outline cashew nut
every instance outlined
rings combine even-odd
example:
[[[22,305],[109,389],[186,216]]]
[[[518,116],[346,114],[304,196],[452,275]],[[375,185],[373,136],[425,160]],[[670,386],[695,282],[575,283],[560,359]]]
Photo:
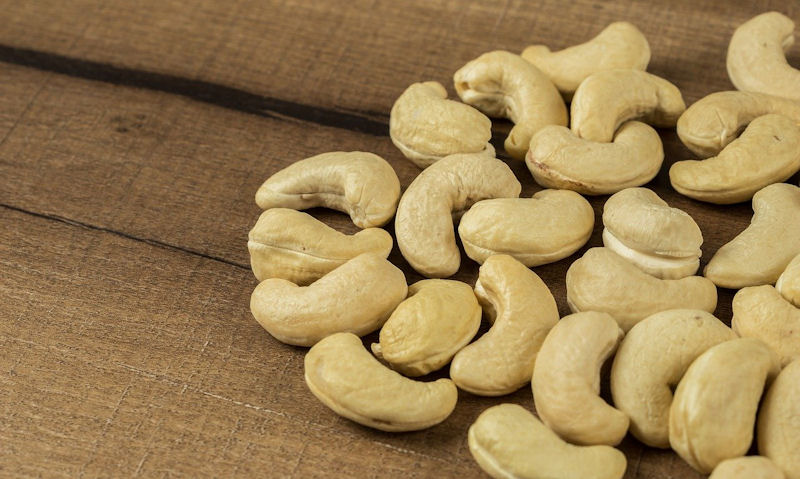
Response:
[[[748,450],[752,442],[757,409],[766,382],[772,379],[779,371],[778,359],[763,342],[752,338],[740,338],[721,343],[707,350],[693,362],[678,385],[670,410],[669,423],[669,437],[672,448],[692,467],[702,473],[709,474],[722,460],[743,456]]]
[[[404,273],[384,258],[374,253],[365,253],[346,262],[309,286],[301,287],[284,279],[272,278],[261,282],[252,293],[250,306],[252,314],[262,327],[278,340],[288,344],[303,346],[311,346],[326,336],[338,332],[351,332],[361,336],[379,329],[398,304],[406,297],[407,289]]]
[[[458,281],[431,279],[417,282],[409,287],[408,298],[397,307],[381,329],[379,343],[373,343],[371,348],[376,357],[384,360],[394,369],[408,376],[421,376],[439,369],[448,363],[458,351],[469,343],[478,331],[481,320],[481,308],[471,288],[466,284]]]
[[[603,242],[605,246],[631,262],[647,273],[662,279],[678,279],[695,274],[699,266],[699,261],[703,239],[701,231],[690,215],[680,209],[672,208],[653,191],[645,188],[629,188],[616,193],[606,201],[603,214]]]
[[[798,308],[800,308],[800,254],[797,254],[777,280],[775,287],[785,299]]]
[[[448,100],[445,88],[438,82],[430,81],[422,83],[415,83],[408,87],[392,106],[390,117],[390,136],[392,141],[402,154],[420,168],[424,168],[446,156],[458,153],[478,153],[483,152],[493,157],[496,151],[489,142],[491,138],[491,121],[484,115],[472,107],[459,102]]]
[[[669,171],[671,184],[678,192],[694,199],[719,204],[733,204],[751,199],[754,193],[767,185],[786,180],[800,169],[800,128],[790,119],[781,115],[771,114],[759,117],[752,121],[739,138],[733,141],[721,151],[718,156],[700,161],[692,160],[680,161],[673,164]]]
[[[737,28],[732,37],[727,51],[727,70],[731,81],[738,90],[767,93],[800,101],[800,70],[791,67],[786,60],[785,53],[794,43],[794,23],[789,17],[774,11],[761,14],[749,20]]]
[[[485,410],[469,428],[468,443],[471,454],[485,472],[496,479],[569,479],[578,478],[609,479],[622,479],[627,463],[623,453],[611,446],[576,446],[565,442],[538,420],[535,416],[519,405],[513,404],[502,404]]]
[[[570,189],[586,195],[612,194],[625,188],[645,184],[655,177],[661,167],[664,156],[661,139],[653,128],[641,122],[631,121],[624,124],[617,130],[612,143],[601,143],[579,138],[567,127],[551,126],[543,128],[533,136],[526,159],[526,163],[536,182],[544,187]]]
[[[537,192],[532,198],[509,198],[484,200],[477,203],[462,217],[458,230],[466,255],[482,265],[492,254],[508,254],[529,267],[555,262],[572,254],[585,244],[590,238],[594,224],[594,212],[588,201],[575,192],[566,190],[545,190]]]
[[[733,330],[742,337],[752,337],[760,339],[768,345],[780,356],[782,364],[787,364],[794,358],[800,358],[800,309],[789,302],[771,285],[763,285],[744,288],[738,291],[734,297],[732,304],[733,313],[732,326]]]
[[[587,42],[569,47],[552,53],[545,45],[535,45],[527,47],[520,56],[532,63],[550,78],[566,100],[569,101],[582,81],[595,72],[613,69],[625,69],[646,70],[650,57],[650,48],[646,38],[638,28],[629,22],[620,21],[609,24],[597,35]]]
[[[617,445],[628,431],[629,419],[627,415],[611,406],[600,397],[600,371],[603,364],[615,351],[624,334],[615,320],[609,314],[594,312],[585,312],[570,315],[563,318],[552,328],[543,343],[536,359],[532,380],[532,388],[536,410],[542,421],[561,437],[570,442],[582,445],[593,445],[598,444]]]
[[[758,448],[760,453],[769,458],[786,474],[787,479],[800,479],[800,412],[800,360],[795,360],[784,368],[769,388],[762,403],[757,426]]]
[[[713,313],[716,307],[717,297],[716,286],[705,277],[691,276],[675,280],[662,280],[646,273],[608,248],[591,248],[569,267],[566,277],[567,301],[572,312],[589,311],[599,311],[609,313],[617,320],[624,331],[628,331],[634,324],[655,313],[672,309],[697,309]]]
[[[400,185],[397,175],[387,162],[374,153],[357,152],[328,152],[298,161],[274,174],[263,183],[256,193],[256,204],[263,209],[281,207],[301,210],[316,207],[325,207],[348,213],[355,224],[362,228],[381,226],[387,223],[395,213],[400,193]]]
[[[688,367],[700,354],[719,343],[736,338],[735,333],[723,323],[706,311],[682,309],[666,311],[652,315],[638,323],[627,333],[616,354],[611,372],[611,391],[615,406],[630,417],[630,432],[638,439],[650,447],[669,448],[669,413],[673,397],[672,390],[678,384]]]
[[[460,264],[460,253],[455,241],[453,218],[459,216],[477,201],[489,198],[517,198],[522,188],[509,167],[501,161],[483,154],[460,154],[446,157],[421,172],[404,193],[399,204],[395,221],[395,232],[398,245],[403,256],[416,271],[428,277],[446,277],[456,273]]]
[[[720,248],[705,267],[704,275],[718,286],[735,289],[763,284],[774,284],[795,255],[800,254],[800,188],[784,183],[778,183],[763,188],[754,195],[752,202],[754,213],[750,225],[732,240]]]
[[[724,460],[715,468],[708,479],[785,479],[783,472],[768,458],[761,456],[745,456],[736,458]]]
[[[471,393],[486,396],[498,396],[512,393],[530,381],[538,352],[548,332],[558,321],[559,316],[556,303],[548,288],[538,275],[510,256],[504,255],[495,255],[488,258],[481,266],[475,288],[475,293],[494,324],[483,336],[457,353],[453,359],[450,369],[450,376],[458,387]]]
[[[682,114],[677,123],[677,133],[684,145],[701,158],[707,158],[717,154],[740,134],[743,129],[755,118],[771,113],[780,114],[793,120],[796,124],[800,124],[800,101],[792,100],[765,94],[735,91],[724,91],[711,94],[694,103]]]
[[[565,126],[567,122],[567,109],[558,91],[549,78],[537,68],[518,55],[505,51],[495,51],[484,54],[469,62],[454,74],[454,84],[457,93],[464,103],[471,105],[490,116],[508,118],[515,124],[504,143],[505,151],[515,159],[522,160],[527,152],[532,135],[544,126],[552,124]]]
[[[601,71],[593,74],[584,80],[575,92],[570,109],[571,129],[577,136],[591,141],[602,142],[610,142],[619,126],[628,120],[637,119],[657,127],[673,127],[686,107],[681,94],[677,87],[668,81],[643,71],[618,69]]]
[[[406,378],[384,366],[365,349],[357,336],[350,333],[337,333],[323,339],[311,348],[305,356],[305,381],[312,393],[324,404],[338,414],[363,425],[384,431],[397,432],[425,429],[444,421],[454,410],[457,400],[457,389],[450,379],[439,379],[433,382],[420,382]]]
[[[259,281],[269,278],[281,278],[302,286],[310,284],[347,261],[363,253],[374,253],[387,258],[394,243],[390,234],[380,228],[367,228],[353,235],[345,235],[331,228],[308,214],[291,209],[273,208],[263,212],[249,234],[248,244],[252,270]]]

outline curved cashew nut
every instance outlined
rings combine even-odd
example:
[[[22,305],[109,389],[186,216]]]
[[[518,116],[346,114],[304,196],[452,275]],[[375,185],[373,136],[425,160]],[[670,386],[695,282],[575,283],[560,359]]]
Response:
[[[495,150],[489,142],[491,138],[491,121],[476,109],[459,102],[448,100],[445,88],[438,82],[431,81],[422,83],[415,83],[408,87],[395,102],[390,112],[390,136],[392,141],[402,154],[420,168],[424,168],[446,156],[458,153],[485,153],[489,156],[495,156]]]
[[[643,319],[658,312],[674,309],[697,309],[709,312],[715,311],[717,300],[717,291],[713,283],[704,277],[691,276],[675,280],[662,280],[646,273],[608,248],[591,248],[569,267],[566,277],[567,301],[572,312],[589,311],[597,311],[609,313],[617,320],[624,331],[628,331],[634,325]]]
[[[323,339],[308,351],[305,357],[305,381],[312,393],[324,404],[338,414],[363,425],[384,431],[397,432],[425,429],[444,421],[454,410],[457,400],[457,389],[450,379],[440,379],[433,382],[420,382],[406,378],[384,366],[363,347],[360,338],[350,333],[337,333]]]
[[[355,224],[362,228],[385,225],[395,213],[400,194],[400,184],[397,175],[387,162],[373,153],[357,152],[328,152],[298,161],[274,174],[263,183],[256,193],[256,204],[263,209],[281,207],[301,210],[316,207],[325,207],[348,213]]]
[[[603,220],[604,225],[603,236],[603,244],[647,273],[662,279],[678,279],[695,274],[699,266],[699,261],[703,239],[701,231],[690,215],[680,209],[672,208],[653,191],[645,188],[628,188],[611,196],[604,205]]]
[[[558,321],[559,316],[556,303],[546,284],[532,271],[509,255],[495,255],[488,258],[481,267],[475,287],[475,293],[494,323],[488,332],[456,354],[450,368],[450,376],[459,388],[482,396],[498,396],[512,393],[530,381],[538,352],[548,332]]]
[[[570,109],[571,129],[578,137],[597,142],[610,142],[619,126],[628,120],[637,119],[657,127],[673,127],[686,107],[679,89],[667,80],[639,70],[608,70],[595,73],[582,82],[576,91]]]
[[[303,346],[311,346],[325,337],[336,332],[351,332],[361,336],[379,329],[398,304],[406,297],[407,287],[404,274],[390,262],[376,254],[366,253],[353,258],[309,286],[301,287],[283,279],[273,278],[261,282],[252,293],[250,306],[252,314],[262,327],[278,340],[288,344]]]
[[[709,474],[722,460],[743,456],[749,448],[752,442],[758,404],[767,381],[775,377],[780,370],[777,358],[763,342],[752,338],[740,338],[721,343],[707,350],[693,362],[678,385],[670,410],[669,423],[669,437],[672,448],[692,467],[702,473]]]
[[[629,22],[620,21],[609,24],[596,36],[587,42],[569,47],[560,51],[552,52],[544,45],[529,46],[522,52],[521,56],[541,70],[550,78],[566,100],[569,101],[582,81],[595,72],[613,69],[625,69],[646,70],[650,57],[650,48],[646,38],[638,28]]]
[[[570,442],[582,445],[593,445],[598,444],[617,445],[628,431],[629,419],[627,415],[611,406],[600,397],[600,371],[603,364],[615,351],[624,334],[614,319],[609,314],[593,312],[583,312],[564,317],[552,328],[543,343],[536,359],[532,380],[532,388],[536,410],[542,421],[561,437]]]
[[[395,232],[398,245],[403,256],[416,271],[428,277],[446,277],[456,273],[460,264],[460,253],[455,241],[453,217],[461,214],[477,201],[489,198],[516,198],[522,187],[509,167],[500,160],[481,154],[462,154],[448,156],[422,171],[403,194],[398,207],[395,222]]]
[[[737,138],[743,129],[754,119],[772,113],[784,115],[800,125],[800,102],[788,99],[765,94],[735,91],[724,91],[711,94],[694,103],[682,114],[677,123],[678,136],[686,147],[701,158],[707,158],[717,154],[732,141]]]
[[[762,403],[757,425],[758,447],[759,452],[773,461],[786,475],[787,479],[800,479],[800,423],[800,360],[795,360],[784,368],[769,388]]]
[[[514,478],[527,479],[567,479],[591,477],[595,479],[622,479],[627,463],[623,453],[611,446],[576,446],[565,442],[538,420],[535,416],[519,405],[513,404],[502,404],[485,410],[471,426],[468,433],[468,441],[470,452],[481,468],[491,476],[500,479]]]
[[[553,126],[545,127],[533,136],[526,159],[526,163],[536,182],[544,187],[570,189],[586,195],[612,194],[625,188],[646,184],[656,176],[663,162],[664,154],[661,139],[653,128],[641,122],[631,121],[624,124],[617,130],[612,143],[601,143],[579,138],[567,127]]]
[[[481,265],[491,256],[497,254],[507,254],[529,267],[555,262],[572,254],[585,244],[590,238],[594,224],[594,212],[588,201],[575,192],[566,190],[543,190],[528,198],[489,199],[478,202],[462,217],[458,230],[466,254]]]
[[[763,188],[753,196],[752,202],[754,213],[750,225],[732,240],[720,248],[705,267],[704,275],[718,286],[735,289],[763,284],[774,284],[794,256],[800,253],[800,188],[784,183],[778,183]]]
[[[785,53],[794,43],[794,23],[789,17],[774,11],[761,14],[749,20],[737,28],[732,37],[727,51],[727,70],[731,81],[738,90],[767,93],[800,101],[800,71],[790,66],[785,57]]]
[[[671,184],[678,192],[694,199],[719,204],[731,204],[748,200],[760,189],[773,183],[781,182],[789,178],[800,169],[800,128],[790,119],[781,115],[771,114],[754,119],[738,139],[734,140],[720,152],[718,156],[700,161],[692,160],[680,161],[673,164],[669,171]]]
[[[732,301],[733,317],[731,325],[734,331],[741,337],[752,337],[760,339],[772,348],[781,358],[781,363],[785,365],[795,358],[800,358],[800,308],[796,307],[781,296],[779,292],[771,285],[748,287],[738,290]]]
[[[724,460],[715,468],[708,479],[785,479],[786,477],[780,469],[768,458],[761,456],[746,456]]]
[[[717,344],[736,338],[736,334],[722,322],[708,312],[697,310],[669,310],[650,316],[634,326],[627,334],[616,353],[611,372],[611,391],[615,406],[630,417],[630,431],[638,439],[650,447],[669,448],[669,412],[673,398],[672,389],[677,385],[692,362],[701,354]]]
[[[469,62],[454,74],[454,83],[456,91],[463,102],[471,105],[490,116],[508,118],[515,124],[504,143],[505,151],[515,159],[522,160],[527,152],[532,135],[544,126],[552,124],[565,126],[567,122],[567,109],[558,91],[547,76],[534,66],[517,55],[504,51],[495,51],[484,54]]]
[[[392,249],[393,243],[391,235],[383,229],[375,228],[368,228],[351,235],[346,235],[335,230],[308,214],[291,209],[273,208],[263,212],[248,236],[248,247],[250,254],[252,270],[259,281],[269,278],[281,278],[301,286],[310,284],[347,261],[363,253],[374,253],[386,258]]]
[[[776,282],[775,287],[782,296],[796,307],[800,309],[800,254],[798,254],[789,264]]]
[[[421,376],[439,369],[448,363],[456,353],[470,342],[479,329],[481,320],[481,308],[471,288],[466,284],[458,281],[434,279],[420,281],[410,286],[408,299],[400,303],[381,329],[378,343],[373,343],[371,348],[375,356],[387,362],[392,368],[408,376]]]

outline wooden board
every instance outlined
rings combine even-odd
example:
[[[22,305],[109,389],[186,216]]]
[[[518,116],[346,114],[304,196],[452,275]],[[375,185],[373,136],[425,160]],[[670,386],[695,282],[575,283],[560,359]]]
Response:
[[[247,305],[255,280],[249,270],[245,236],[259,214],[252,197],[264,178],[298,159],[328,150],[368,150],[387,158],[406,187],[419,172],[388,140],[388,109],[408,83],[436,78],[450,89],[453,70],[491,48],[518,51],[531,42],[559,48],[588,39],[609,22],[627,18],[647,34],[654,54],[650,70],[677,83],[689,103],[713,91],[731,88],[723,65],[727,41],[736,25],[762,11],[777,9],[798,19],[800,4],[784,2],[588,2],[409,2],[198,1],[190,7],[177,0],[131,2],[98,0],[17,2],[0,0],[5,25],[0,31],[0,344],[0,475],[28,477],[203,476],[482,476],[466,449],[466,429],[483,409],[504,400],[533,408],[529,387],[503,399],[484,399],[461,393],[457,410],[443,425],[417,433],[393,435],[370,430],[339,418],[315,400],[302,382],[302,349],[282,345],[265,333],[250,316]],[[649,185],[671,204],[689,211],[704,231],[704,261],[750,222],[749,204],[715,208],[680,196],[670,189],[665,171],[672,162],[691,157],[672,131],[662,131],[667,160],[661,174]],[[627,478],[700,477],[671,452],[650,449],[627,437],[621,447],[629,459]],[[563,275],[576,256],[535,270],[551,287],[563,315],[567,313]],[[312,213],[343,232],[356,231],[345,215],[319,210]],[[538,190],[523,164],[508,160],[529,195]],[[603,197],[592,199],[598,226],[587,247],[599,245]],[[719,317],[729,322],[732,291],[720,290]],[[456,278],[473,284],[478,267],[466,258]],[[412,282],[419,279],[395,249],[391,257]],[[499,146],[509,126],[499,121],[495,137]],[[792,49],[788,60],[798,65],[800,49]]]

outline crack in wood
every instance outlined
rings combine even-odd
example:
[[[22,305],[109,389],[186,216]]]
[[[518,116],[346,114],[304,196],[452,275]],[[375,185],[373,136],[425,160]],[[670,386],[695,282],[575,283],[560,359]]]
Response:
[[[124,67],[37,50],[0,44],[0,62],[8,63],[83,79],[172,94],[228,109],[277,120],[293,119],[377,136],[388,136],[388,121],[379,121],[362,115],[313,106],[261,95],[220,84],[168,74]]]

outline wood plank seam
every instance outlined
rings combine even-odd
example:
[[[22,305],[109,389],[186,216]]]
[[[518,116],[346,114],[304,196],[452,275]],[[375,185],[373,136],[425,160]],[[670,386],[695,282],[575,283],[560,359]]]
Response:
[[[233,266],[242,269],[250,270],[250,266],[223,258],[158,240],[140,237],[119,231],[55,215],[35,212],[31,211],[12,205],[0,203],[0,207],[15,211],[40,218],[87,229],[103,232],[111,234],[157,247],[170,250],[178,251]]]

